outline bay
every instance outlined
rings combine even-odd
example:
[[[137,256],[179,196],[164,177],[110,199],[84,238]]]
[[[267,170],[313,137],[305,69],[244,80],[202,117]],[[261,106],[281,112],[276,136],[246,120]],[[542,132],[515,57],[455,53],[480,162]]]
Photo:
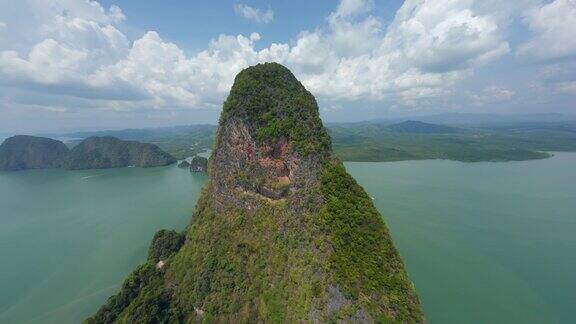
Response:
[[[556,153],[553,158],[534,161],[495,163],[464,163],[440,160],[381,163],[345,163],[347,169],[367,191],[383,215],[415,285],[430,323],[560,323],[571,322],[572,293],[576,288],[574,273],[576,269],[576,153]],[[0,173],[0,323],[77,323],[92,313],[119,288],[123,280],[145,257],[148,245],[154,233],[161,228],[183,230],[188,223],[200,191],[207,178],[173,166],[145,169],[133,168],[79,171],[43,170]]]

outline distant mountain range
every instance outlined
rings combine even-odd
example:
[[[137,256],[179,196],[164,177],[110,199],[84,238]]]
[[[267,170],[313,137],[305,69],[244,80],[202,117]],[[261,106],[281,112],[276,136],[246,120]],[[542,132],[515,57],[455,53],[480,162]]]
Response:
[[[105,136],[111,136],[126,140],[139,140],[141,141],[149,139],[154,139],[171,136],[175,136],[191,132],[197,133],[212,132],[216,126],[208,124],[198,124],[196,125],[185,125],[165,127],[146,128],[136,129],[107,130],[95,131],[85,131],[60,134],[44,134],[44,136],[51,137],[62,137],[77,138],[81,139],[96,136],[100,137]]]
[[[392,124],[408,120],[417,120],[423,122],[450,125],[496,125],[505,124],[528,123],[534,122],[541,123],[551,123],[576,122],[576,115],[572,115],[556,113],[522,114],[496,114],[474,113],[458,113],[448,113],[425,115],[411,116],[399,118],[392,118],[369,120],[364,122]]]
[[[332,137],[335,153],[346,161],[389,161],[440,158],[464,161],[501,161],[534,159],[550,156],[542,151],[576,151],[576,118],[570,115],[554,114],[510,115],[451,113],[425,116],[420,116],[416,119],[386,119],[349,123],[330,123],[327,128]],[[189,158],[214,146],[216,126],[203,124],[182,126],[69,133],[63,134],[47,134],[51,137],[64,140],[69,149],[75,147],[82,139],[93,136],[113,136],[123,140],[132,140],[154,144],[164,151],[179,159]]]
[[[460,131],[454,127],[417,121],[412,120],[408,120],[400,123],[390,125],[386,127],[386,129],[393,132],[402,133],[432,134],[450,133],[454,133]]]
[[[403,117],[383,118],[353,122],[327,122],[326,124],[329,128],[335,125],[340,126],[355,126],[361,124],[374,124],[389,125],[401,123],[407,121],[418,121],[427,123],[453,126],[458,125],[472,125],[495,126],[504,124],[553,123],[576,123],[576,115],[556,113],[524,114],[496,114],[474,113],[440,113],[442,114],[416,115]],[[216,128],[216,124],[191,124],[189,125],[184,125],[161,127],[151,127],[108,130],[82,131],[61,133],[47,132],[42,132],[34,133],[38,136],[53,138],[71,138],[82,139],[93,136],[113,136],[121,139],[130,140],[136,140],[157,139],[161,137],[180,135],[187,132],[204,133],[212,133]],[[7,133],[0,133],[0,141],[15,134]]]

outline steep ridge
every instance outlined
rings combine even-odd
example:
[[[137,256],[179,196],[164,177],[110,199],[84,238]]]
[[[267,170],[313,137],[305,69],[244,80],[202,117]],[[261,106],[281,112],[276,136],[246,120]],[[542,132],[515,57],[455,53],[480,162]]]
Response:
[[[332,154],[330,139],[320,119],[316,100],[285,67],[275,63],[267,63],[247,68],[238,74],[224,106],[209,166],[210,180],[203,190],[191,222],[185,232],[185,243],[175,248],[174,239],[162,241],[163,235],[156,235],[153,247],[164,252],[162,258],[150,258],[125,281],[119,293],[111,298],[94,316],[88,319],[87,323],[132,322],[308,322],[346,321],[361,322],[424,322],[420,304],[384,222],[369,197]]]
[[[0,146],[0,171],[16,171],[30,169],[35,169],[58,168],[62,166],[69,151],[65,144],[59,141],[48,138],[24,135],[16,135],[5,140]]]
[[[66,169],[89,169],[112,168],[132,166],[145,167],[163,166],[176,162],[176,159],[153,144],[133,141],[126,141],[110,136],[102,137],[90,137],[85,139],[71,150],[65,164]]]

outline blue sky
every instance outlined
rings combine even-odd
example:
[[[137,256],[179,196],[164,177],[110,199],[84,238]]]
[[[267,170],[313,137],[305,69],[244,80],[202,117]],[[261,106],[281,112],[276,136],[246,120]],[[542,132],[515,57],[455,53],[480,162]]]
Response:
[[[191,54],[205,49],[208,42],[220,34],[235,35],[239,34],[248,35],[254,32],[260,32],[263,38],[260,47],[265,46],[265,42],[288,42],[301,31],[314,29],[334,8],[334,2],[330,1],[242,1],[222,1],[99,1],[105,8],[115,4],[121,7],[126,16],[131,18],[126,22],[135,27],[133,37],[138,37],[149,30],[161,31],[162,37],[169,41],[174,42]],[[259,24],[251,20],[245,19],[239,16],[233,8],[238,4],[243,4],[266,11],[271,9],[275,15],[272,22],[265,24]],[[290,13],[284,15],[279,12]]]
[[[349,121],[450,112],[521,114],[555,112],[575,114],[576,95],[576,0],[528,0],[506,1],[443,0],[237,1],[2,0],[0,14],[0,133],[159,126],[215,122],[235,74],[247,66],[267,61],[276,61],[289,67],[317,98],[324,121]]]

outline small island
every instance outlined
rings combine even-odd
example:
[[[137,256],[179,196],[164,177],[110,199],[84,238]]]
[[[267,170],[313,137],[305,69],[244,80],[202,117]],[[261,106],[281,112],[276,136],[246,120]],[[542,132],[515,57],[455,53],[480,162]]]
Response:
[[[69,150],[64,143],[48,138],[24,135],[16,135],[5,140],[0,146],[0,171],[15,171],[31,169],[43,169],[58,168],[62,167],[69,153]]]
[[[66,168],[71,170],[82,169],[95,169],[125,167],[131,166],[146,167],[165,166],[176,162],[176,159],[153,144],[136,142],[137,141],[124,141],[114,137],[108,136],[102,137],[90,137],[84,140],[72,149],[65,165]]]
[[[179,162],[177,166],[180,168],[188,168],[190,167],[190,163],[186,160],[182,160],[184,161]]]
[[[146,167],[165,166],[176,162],[176,158],[161,150],[157,145],[132,141],[125,141],[111,136],[87,138],[70,150],[63,142],[49,138],[23,135],[18,135],[7,139],[0,145],[0,171],[14,171],[34,169],[64,168],[70,170],[114,168],[131,166]]]
[[[207,172],[208,166],[208,162],[207,158],[199,156],[195,156],[192,160],[190,166],[190,171],[193,172]]]

